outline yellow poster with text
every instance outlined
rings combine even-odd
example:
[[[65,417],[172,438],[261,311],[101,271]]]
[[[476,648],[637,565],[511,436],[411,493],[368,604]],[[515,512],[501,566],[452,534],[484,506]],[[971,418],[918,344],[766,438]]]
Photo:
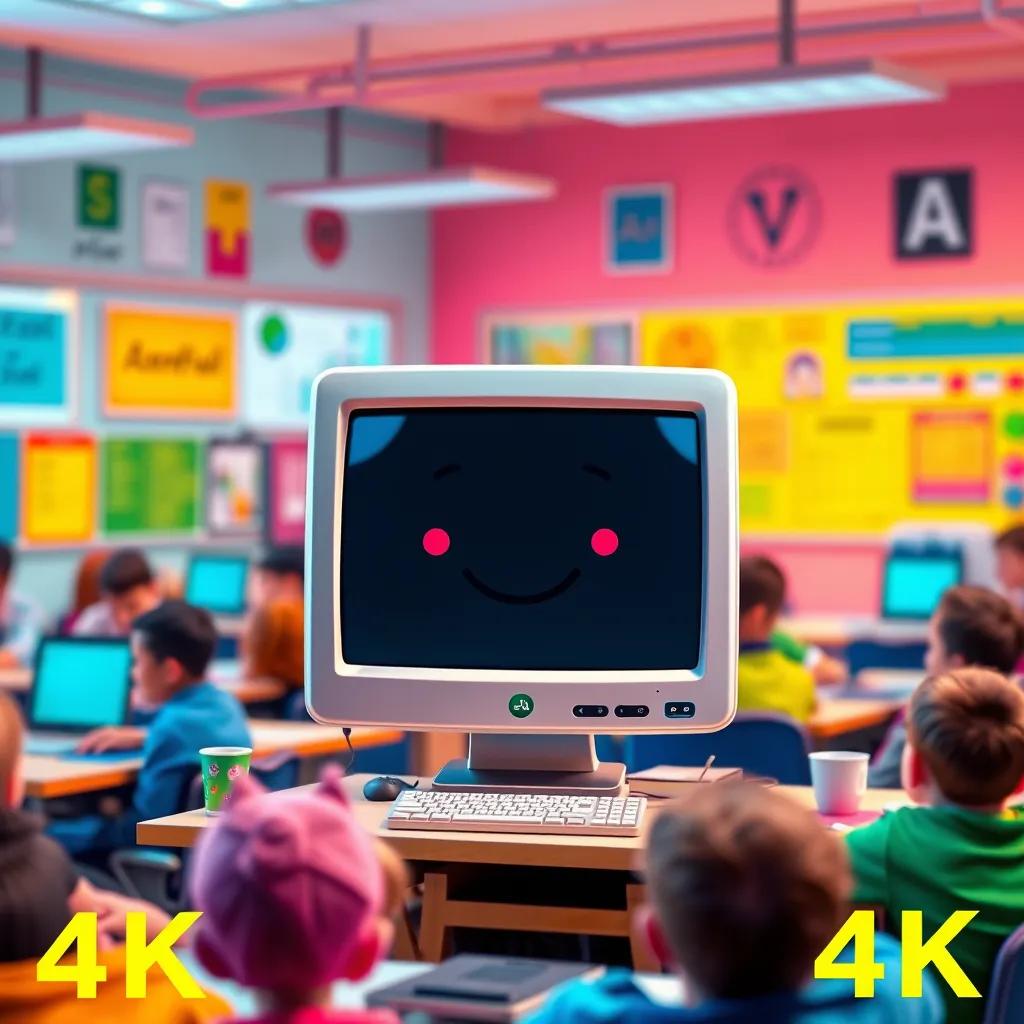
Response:
[[[162,416],[224,418],[234,416],[236,405],[237,334],[234,315],[219,311],[185,311],[108,306],[105,313],[106,361],[106,414],[132,416],[143,414]]]
[[[91,541],[95,530],[95,503],[97,472],[96,444],[93,438],[85,435],[55,434],[28,434],[24,444],[22,518],[24,540],[31,544],[74,544]]]

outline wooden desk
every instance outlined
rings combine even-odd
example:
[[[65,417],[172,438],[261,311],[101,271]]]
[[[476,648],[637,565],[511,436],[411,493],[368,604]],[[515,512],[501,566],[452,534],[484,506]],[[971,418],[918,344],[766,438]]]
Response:
[[[840,648],[849,645],[852,641],[861,639],[893,644],[927,643],[927,622],[900,622],[867,617],[824,615],[800,615],[781,618],[778,623],[778,629],[805,644],[828,648]]]
[[[881,725],[903,706],[904,700],[899,697],[823,697],[819,697],[819,705],[807,724],[808,733],[817,741]]]
[[[113,788],[133,783],[142,764],[140,755],[132,752],[121,759],[68,759],[57,756],[27,754],[23,760],[27,796],[42,799],[61,797]],[[323,726],[314,723],[262,721],[249,722],[254,748],[254,757],[261,757],[288,751],[300,757],[326,756],[344,751],[347,747],[341,729]],[[352,732],[352,743],[357,750],[400,742],[404,734],[396,730],[372,728],[355,728]]]
[[[926,676],[926,672],[922,669],[865,669],[858,674],[852,685],[852,691],[886,698],[907,700]]]
[[[637,970],[657,970],[657,965],[631,928],[632,915],[645,898],[644,886],[633,877],[644,842],[644,837],[584,837],[541,834],[393,831],[383,827],[389,804],[367,802],[361,793],[368,775],[355,775],[345,782],[358,819],[363,826],[422,873],[423,899],[418,946],[423,958],[437,963],[445,957],[452,928],[460,927],[614,936],[630,939],[634,966]],[[461,865],[494,873],[493,887],[503,885],[502,873],[514,868],[600,870],[612,873],[601,889],[604,899],[602,907],[504,903],[460,898]],[[139,823],[136,840],[143,845],[189,847],[213,820],[200,810]],[[868,790],[861,809],[881,812],[888,803],[906,801],[901,791]],[[815,805],[810,787],[782,787],[808,808]],[[659,802],[651,801],[645,820],[649,823],[659,810]]]

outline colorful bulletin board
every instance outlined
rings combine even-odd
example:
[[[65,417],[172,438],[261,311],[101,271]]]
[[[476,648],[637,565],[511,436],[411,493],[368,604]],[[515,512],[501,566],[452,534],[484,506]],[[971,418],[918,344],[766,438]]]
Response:
[[[263,461],[262,447],[257,441],[216,439],[207,445],[206,486],[206,518],[208,531],[214,536],[255,536],[262,529]]]
[[[19,443],[17,435],[3,434],[0,438],[0,541],[13,541],[18,535],[19,527],[18,520],[19,498]]]
[[[253,303],[246,306],[243,319],[245,417],[250,424],[279,429],[307,429],[312,383],[322,370],[340,366],[385,364],[393,360],[391,319],[383,312],[326,307]]]
[[[652,314],[642,318],[642,363],[715,367],[733,376],[739,392],[740,525],[749,532],[883,533],[899,520],[970,520],[1001,526],[1024,510],[1024,301],[995,300],[789,309],[707,310]]]
[[[80,544],[92,540],[95,530],[95,504],[97,469],[96,441],[88,435],[52,433],[31,433],[25,436],[22,463],[22,537],[28,544]]]
[[[108,304],[104,307],[105,368],[104,406],[107,416],[148,418],[223,419],[234,416],[236,408],[236,326],[234,314],[223,310],[188,310]]]
[[[199,443],[191,439],[166,438],[152,439],[118,437],[105,440],[101,445],[103,530],[106,535],[191,533],[197,528],[202,486]]]
[[[267,445],[265,465],[266,479],[266,540],[269,545],[299,545],[304,542],[305,530],[306,483],[307,469],[307,444],[304,438],[274,440]]]
[[[485,361],[500,364],[540,364],[551,365],[576,364],[628,365],[634,361],[635,319],[631,316],[607,315],[544,314],[536,316],[493,316],[485,322]]]
[[[4,287],[0,289],[0,423],[50,426],[70,423],[74,417],[75,356],[77,349],[77,298],[75,293],[55,290],[10,288]]]

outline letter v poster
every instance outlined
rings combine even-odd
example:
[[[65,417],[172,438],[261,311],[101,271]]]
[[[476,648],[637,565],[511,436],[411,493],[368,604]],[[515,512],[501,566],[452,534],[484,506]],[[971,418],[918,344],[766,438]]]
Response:
[[[103,332],[104,352],[104,413],[110,417],[225,420],[235,416],[237,397],[237,326],[234,312],[215,308],[186,310],[107,303],[104,308]]]

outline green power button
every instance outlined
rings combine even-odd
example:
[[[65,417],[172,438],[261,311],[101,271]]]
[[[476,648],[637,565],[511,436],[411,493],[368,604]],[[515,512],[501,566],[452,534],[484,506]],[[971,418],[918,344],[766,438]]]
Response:
[[[520,693],[514,695],[509,701],[508,707],[512,715],[520,719],[528,717],[534,709],[534,703],[532,699],[529,695]]]

